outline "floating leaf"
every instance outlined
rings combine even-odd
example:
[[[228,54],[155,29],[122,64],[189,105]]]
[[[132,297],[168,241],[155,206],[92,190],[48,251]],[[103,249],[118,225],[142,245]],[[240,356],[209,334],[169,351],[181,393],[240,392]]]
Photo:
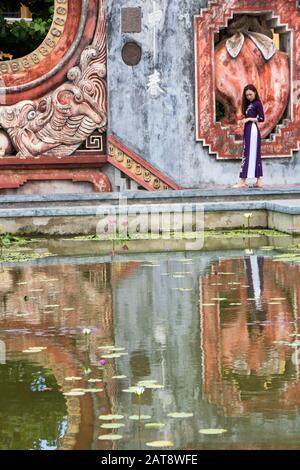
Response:
[[[171,412],[173,413],[169,413],[168,416],[174,418],[185,418],[192,417],[193,415],[193,413],[177,412]]]
[[[145,388],[150,389],[162,389],[165,387],[162,385],[153,383],[151,384],[145,385]]]
[[[161,265],[159,264],[142,264],[139,266],[144,267],[157,267]]]
[[[173,272],[173,275],[179,275],[192,274],[192,272],[188,272],[184,271],[182,272]]]
[[[208,429],[203,429],[199,430],[199,433],[204,434],[213,435],[225,433],[228,431],[226,429],[216,428],[210,428]]]
[[[130,418],[128,419],[133,420],[144,420],[151,419],[151,416],[147,415],[133,415],[128,417]]]
[[[131,386],[133,387],[129,387],[128,389],[124,389],[121,391],[128,393],[133,393],[138,394],[139,390],[140,390],[141,386]]]
[[[77,381],[82,380],[82,377],[71,376],[69,377],[65,377],[65,380],[68,381]]]
[[[157,447],[161,448],[166,447],[173,447],[174,445],[174,443],[170,441],[152,441],[154,442],[150,442],[146,443],[147,446],[152,447]]]
[[[63,393],[63,395],[68,396],[81,396],[85,395],[85,392],[83,391],[69,391],[71,392],[67,392]]]
[[[98,440],[111,440],[111,441],[115,440],[119,440],[123,438],[123,436],[122,435],[114,434],[106,434],[108,435],[103,435],[98,437]]]
[[[106,429],[118,429],[125,426],[124,424],[120,423],[105,423],[100,426],[100,427]]]
[[[107,359],[114,358],[119,358],[123,356],[128,355],[128,353],[113,353],[111,354],[103,354],[102,357]]]
[[[48,348],[40,347],[32,347],[24,350],[23,349],[23,353],[29,353],[27,354],[33,353],[37,353],[41,352],[46,349]]]
[[[161,429],[166,426],[164,425],[166,424],[160,423],[156,423],[152,422],[154,423],[147,423],[145,424],[145,428],[150,429]]]
[[[120,420],[124,418],[124,416],[120,415],[106,414],[108,415],[100,415],[99,418],[101,420],[108,420],[106,421],[115,420]]]
[[[148,387],[146,386],[150,384],[151,385],[158,382],[156,381],[158,380],[154,380],[150,379],[152,380],[145,380],[139,381],[137,385],[140,386]]]

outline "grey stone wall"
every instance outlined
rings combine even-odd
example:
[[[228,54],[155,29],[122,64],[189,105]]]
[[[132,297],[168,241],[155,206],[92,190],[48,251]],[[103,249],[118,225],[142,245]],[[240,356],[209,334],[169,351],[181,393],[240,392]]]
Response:
[[[190,188],[204,187],[208,185],[226,185],[235,182],[238,178],[242,160],[232,161],[217,161],[215,155],[209,155],[208,148],[195,140],[195,113],[194,42],[194,16],[199,14],[201,8],[207,6],[207,0],[155,0],[156,10],[160,11],[161,17],[156,26],[156,33],[154,39],[153,16],[154,5],[152,0],[115,0],[106,2],[108,45],[109,133],[114,135],[139,154],[183,187]],[[300,152],[295,152],[292,158],[263,159],[264,180],[266,184],[294,184],[300,182]],[[121,9],[125,7],[142,7],[142,33],[121,33]],[[133,40],[139,43],[143,50],[142,59],[139,64],[133,67],[125,65],[122,59],[121,52],[124,42]],[[164,91],[156,97],[151,96],[148,86],[149,78],[155,69],[159,71],[161,80],[160,88]],[[267,3],[271,7],[272,1]]]

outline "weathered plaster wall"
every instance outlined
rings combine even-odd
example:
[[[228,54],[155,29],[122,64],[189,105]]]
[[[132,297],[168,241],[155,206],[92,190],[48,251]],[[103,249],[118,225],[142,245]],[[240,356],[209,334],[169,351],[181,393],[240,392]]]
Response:
[[[215,155],[209,155],[208,148],[195,140],[195,115],[194,92],[195,88],[194,69],[194,15],[199,14],[201,7],[207,7],[207,0],[120,0],[106,2],[108,45],[109,131],[183,187],[202,187],[212,184],[230,184],[238,179],[241,164],[241,160],[233,161],[217,161]],[[289,158],[263,160],[263,168],[266,184],[287,184],[300,183],[300,152]],[[142,7],[142,33],[121,33],[121,11],[122,7]],[[122,45],[129,40],[137,41],[143,49],[142,61],[136,66],[131,67],[124,64],[121,55]],[[149,78],[155,67],[161,74],[161,88],[165,91],[155,98],[151,96],[147,87]],[[156,56],[154,52],[154,34],[151,15],[154,9],[154,3],[157,10],[161,11],[161,18],[156,27]],[[271,7],[272,1],[267,6]]]

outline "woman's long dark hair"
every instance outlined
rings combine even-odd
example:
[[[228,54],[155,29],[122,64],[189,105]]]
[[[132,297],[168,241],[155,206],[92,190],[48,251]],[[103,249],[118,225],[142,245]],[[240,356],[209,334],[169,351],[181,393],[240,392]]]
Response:
[[[249,90],[254,91],[256,95],[256,99],[260,101],[260,98],[257,90],[255,86],[251,84],[248,84],[244,89],[242,101],[242,112],[244,116],[246,113],[247,107],[249,106],[250,102],[246,97],[246,92]]]

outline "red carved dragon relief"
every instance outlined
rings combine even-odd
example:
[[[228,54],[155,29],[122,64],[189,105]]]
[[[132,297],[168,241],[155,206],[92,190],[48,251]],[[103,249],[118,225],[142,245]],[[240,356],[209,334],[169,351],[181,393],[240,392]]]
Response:
[[[99,1],[99,8],[98,23],[92,44],[84,48],[81,54],[79,64],[72,67],[67,74],[67,81],[38,99],[20,101],[12,106],[0,106],[0,126],[9,136],[11,143],[17,152],[17,156],[55,155],[66,156],[75,152],[85,140],[97,130],[101,133],[106,130],[107,117],[106,92],[106,49],[105,22],[103,0]],[[8,151],[12,149],[7,146]]]

